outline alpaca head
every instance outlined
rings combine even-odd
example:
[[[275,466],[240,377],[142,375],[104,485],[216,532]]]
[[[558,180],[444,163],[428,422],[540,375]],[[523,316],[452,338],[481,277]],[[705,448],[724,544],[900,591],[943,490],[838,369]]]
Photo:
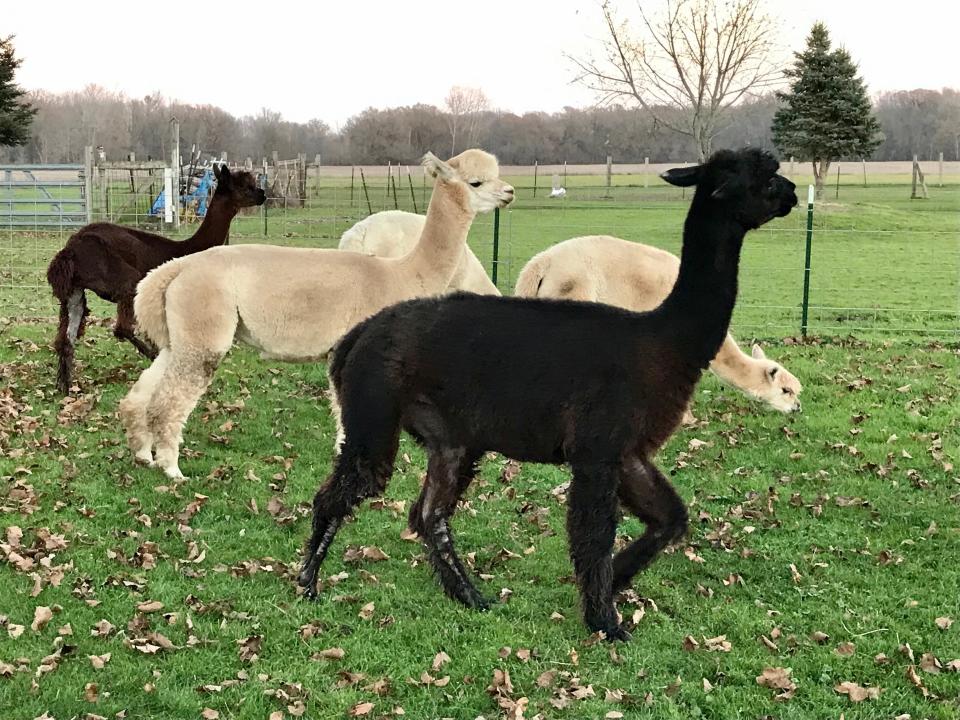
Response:
[[[786,413],[801,410],[799,395],[802,390],[802,386],[798,379],[777,362],[768,359],[760,346],[754,343],[751,354],[755,368],[753,375],[750,380],[749,390],[752,395],[777,410]]]
[[[778,174],[779,164],[774,155],[756,148],[746,148],[738,151],[721,150],[713,154],[708,161],[700,165],[668,170],[661,174],[661,178],[674,185],[683,187],[697,186],[693,204],[725,211],[746,229],[755,229],[774,218],[787,215],[798,202],[794,183]]]
[[[503,208],[514,200],[514,188],[499,178],[499,167],[497,159],[491,154],[478,149],[469,149],[445,162],[429,152],[423,156],[422,163],[431,175],[439,181],[457,183],[463,186],[472,212],[488,212],[498,207]]]
[[[217,185],[214,195],[222,197],[229,201],[235,209],[263,204],[266,198],[264,190],[260,187],[256,177],[252,173],[245,171],[232,173],[226,165],[220,165],[214,164],[214,174],[217,181]]]

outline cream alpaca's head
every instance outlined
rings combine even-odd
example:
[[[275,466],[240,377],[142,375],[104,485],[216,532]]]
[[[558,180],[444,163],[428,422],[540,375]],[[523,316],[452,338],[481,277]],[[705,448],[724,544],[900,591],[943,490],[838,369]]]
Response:
[[[514,188],[499,178],[499,167],[497,159],[491,154],[479,149],[469,149],[445,162],[429,152],[423,156],[422,164],[433,177],[440,181],[462,184],[465,188],[471,212],[488,212],[496,208],[504,208],[514,200]]]
[[[754,344],[751,353],[755,366],[759,372],[755,371],[751,376],[750,392],[754,397],[765,402],[773,408],[785,413],[802,410],[799,395],[802,390],[802,386],[798,379],[777,362],[767,359],[760,345]]]

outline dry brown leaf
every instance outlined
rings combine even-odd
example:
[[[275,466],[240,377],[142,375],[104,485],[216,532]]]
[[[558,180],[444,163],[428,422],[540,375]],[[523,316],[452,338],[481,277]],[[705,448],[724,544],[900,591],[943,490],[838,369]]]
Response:
[[[337,660],[342,660],[345,655],[345,651],[341,648],[335,647],[322,650],[313,654],[311,657],[312,659]]]
[[[839,644],[835,649],[836,654],[845,657],[849,657],[854,655],[856,651],[855,644],[848,642],[844,642]]]
[[[263,637],[258,635],[236,640],[238,646],[238,654],[241,661],[252,663],[258,659],[262,644]]]
[[[440,651],[434,658],[431,666],[434,671],[438,670],[445,664],[451,661],[451,659],[449,655],[443,651]]]
[[[834,689],[838,693],[848,695],[850,701],[856,703],[871,699],[876,699],[880,696],[881,689],[877,687],[863,687],[847,680],[836,685]]]
[[[88,657],[94,669],[102,669],[111,658],[111,653],[107,653],[98,656],[96,655],[89,655]]]
[[[756,677],[756,681],[759,685],[781,691],[775,696],[775,700],[784,701],[791,699],[795,692],[797,686],[790,676],[792,672],[791,668],[773,667],[767,667],[762,670],[761,675]]]
[[[554,670],[548,670],[539,675],[536,680],[536,684],[538,688],[546,688],[551,686],[554,684],[558,671]]]
[[[683,638],[682,646],[685,651],[694,651],[699,648],[699,644],[692,635],[688,635]]]
[[[34,618],[31,624],[31,629],[36,632],[38,632],[44,628],[53,618],[53,612],[48,606],[36,606],[35,611]]]
[[[921,669],[930,674],[938,674],[941,672],[942,666],[940,662],[933,653],[923,653],[919,664]]]
[[[140,603],[136,606],[138,612],[147,613],[157,612],[165,607],[161,601],[145,601]]]
[[[705,638],[704,641],[705,648],[709,651],[722,652],[730,652],[732,648],[732,644],[726,640],[725,634],[711,638]]]
[[[84,687],[84,699],[90,703],[96,703],[99,698],[99,691],[96,683],[86,683]]]
[[[702,678],[702,684],[704,693],[710,693],[714,688],[713,684],[706,678]]]
[[[209,708],[204,708],[201,713],[201,717],[205,720],[218,720],[221,714],[217,710]]]
[[[8,623],[7,628],[8,634],[11,639],[15,639],[21,636],[25,630],[25,626],[12,623]]]
[[[905,674],[909,681],[922,693],[923,697],[930,697],[930,692],[923,684],[922,680],[916,672],[916,667],[911,663],[907,668]]]
[[[823,644],[828,641],[830,636],[825,633],[821,631],[814,631],[810,636],[811,640],[818,644]]]
[[[369,602],[363,606],[357,616],[364,620],[369,620],[373,617],[375,610],[375,606],[374,602]]]
[[[935,624],[939,629],[944,631],[949,630],[953,623],[952,618],[943,616],[945,617],[939,617],[935,619]]]

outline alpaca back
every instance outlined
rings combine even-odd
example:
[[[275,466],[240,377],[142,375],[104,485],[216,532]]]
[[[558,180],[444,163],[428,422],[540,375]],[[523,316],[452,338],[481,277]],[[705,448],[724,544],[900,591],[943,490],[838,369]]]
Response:
[[[426,216],[404,211],[395,210],[376,213],[360,221],[344,232],[338,245],[338,249],[373,255],[385,258],[399,258],[411,251],[417,244],[426,221]],[[448,286],[449,291],[460,290],[479,294],[500,295],[499,291],[489,278],[479,260],[469,247],[465,246],[463,256]]]
[[[660,249],[610,236],[578,236],[560,243],[534,256],[522,270],[517,281],[516,296],[579,300],[605,303],[638,312],[654,309],[667,297],[677,278],[680,262],[676,256]]]

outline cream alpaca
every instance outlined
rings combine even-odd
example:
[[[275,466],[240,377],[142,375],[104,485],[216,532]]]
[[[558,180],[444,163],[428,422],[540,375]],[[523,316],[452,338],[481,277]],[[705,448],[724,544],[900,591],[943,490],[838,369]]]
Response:
[[[263,358],[305,362],[324,357],[338,339],[357,323],[386,306],[412,298],[439,294],[446,290],[462,256],[466,237],[476,213],[507,205],[513,198],[513,188],[500,179],[496,158],[480,150],[468,150],[445,163],[428,152],[422,163],[437,180],[417,247],[402,257],[388,259],[335,250],[291,248],[257,245],[238,245],[218,248],[163,264],[140,282],[134,306],[138,324],[161,351],[120,404],[120,415],[137,461],[157,464],[172,478],[183,477],[177,464],[182,427],[212,378],[215,369],[236,338],[260,350]]]
[[[533,257],[522,269],[517,280],[515,294],[524,297],[540,297],[600,302],[636,311],[652,310],[669,295],[678,275],[681,261],[671,253],[646,245],[603,235],[576,237],[557,244]],[[721,379],[777,410],[785,413],[800,409],[799,394],[803,388],[797,378],[776,362],[768,360],[758,345],[752,347],[752,357],[743,353],[729,332],[709,368]]]
[[[426,220],[424,216],[404,211],[395,210],[375,213],[357,223],[343,233],[339,245],[339,249],[385,257],[398,257],[410,251],[416,244],[422,232]],[[461,260],[449,285],[450,292],[460,290],[479,294],[500,295],[499,291],[487,275],[479,260],[469,247],[465,246]]]

